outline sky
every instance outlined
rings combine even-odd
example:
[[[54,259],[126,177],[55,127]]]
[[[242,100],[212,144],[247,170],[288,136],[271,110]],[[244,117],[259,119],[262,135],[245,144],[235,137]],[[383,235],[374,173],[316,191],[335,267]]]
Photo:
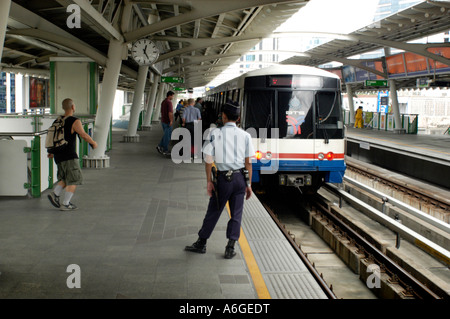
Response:
[[[277,29],[276,32],[302,31],[321,32],[349,33],[355,30],[365,26],[371,23],[378,4],[378,0],[312,0]]]

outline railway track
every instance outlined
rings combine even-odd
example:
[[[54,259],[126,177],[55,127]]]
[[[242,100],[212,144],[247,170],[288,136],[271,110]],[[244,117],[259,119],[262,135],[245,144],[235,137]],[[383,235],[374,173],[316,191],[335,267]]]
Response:
[[[342,195],[343,191],[334,186],[327,186],[322,188],[318,194],[303,203],[302,210],[310,215],[306,219],[311,228],[325,240],[340,257],[354,272],[359,274],[359,279],[372,288],[378,284],[378,290],[375,294],[381,298],[428,299],[450,299],[450,290],[441,287],[412,270],[413,266],[402,264],[398,259],[387,255],[393,252],[371,234],[357,227],[350,217],[342,212],[342,201],[346,201],[346,205],[361,209],[360,205],[352,203]],[[391,233],[396,237],[394,246],[398,249],[402,240],[402,245],[406,245],[404,241],[408,240],[443,263],[442,268],[448,270],[450,256],[448,252],[428,239],[420,237],[422,235],[404,233],[408,228],[397,220],[387,217],[385,213],[379,211],[382,219],[386,219],[393,225],[390,230],[385,230],[387,234]],[[266,200],[262,198],[262,202],[296,250],[303,254],[302,259],[318,281],[323,281],[320,285],[334,293],[332,283],[331,288],[324,280],[324,276],[316,269],[317,265],[310,261],[307,255],[301,250],[302,243],[297,243],[290,229],[292,225],[282,223],[278,218],[277,208],[271,208],[270,201],[266,195]],[[443,235],[444,240],[450,240],[445,228],[445,223],[438,221],[431,221],[443,224],[443,229],[439,230]],[[298,207],[291,207],[292,214],[299,211]],[[297,200],[293,206],[298,206]],[[423,227],[424,221],[419,222]],[[431,219],[424,216],[424,220]],[[384,220],[380,224],[387,224]],[[429,226],[436,228],[436,224]],[[322,194],[327,191],[327,196]]]
[[[412,201],[416,203],[418,207],[423,206],[431,206],[433,210],[438,210],[446,214],[450,215],[450,197],[438,193],[423,186],[418,186],[411,183],[400,178],[396,178],[391,172],[351,158],[352,157],[346,157],[347,170],[346,175],[353,173],[365,177],[370,180],[380,183],[388,187],[394,193],[400,193],[410,197]],[[449,223],[448,216],[446,222]]]

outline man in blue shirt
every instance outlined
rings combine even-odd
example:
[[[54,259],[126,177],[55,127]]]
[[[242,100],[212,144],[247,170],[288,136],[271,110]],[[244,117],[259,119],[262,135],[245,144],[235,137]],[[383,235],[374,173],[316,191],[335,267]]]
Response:
[[[225,250],[225,258],[230,259],[235,256],[234,245],[240,236],[241,222],[244,202],[244,198],[249,199],[252,194],[251,184],[252,170],[252,166],[251,159],[254,154],[254,149],[252,143],[251,135],[240,128],[236,127],[236,123],[240,116],[240,108],[238,104],[230,102],[225,104],[222,108],[222,117],[225,124],[222,128],[213,130],[210,141],[205,143],[203,150],[205,157],[205,166],[207,182],[207,191],[210,199],[207,211],[201,228],[198,234],[199,238],[195,243],[190,246],[186,246],[184,250],[200,253],[206,253],[206,242],[213,230],[227,202],[229,203],[230,212],[231,218],[228,223],[226,234],[228,239],[228,243]],[[214,161],[217,171],[216,183],[214,184],[212,180],[212,171]],[[244,168],[248,173],[246,177]]]
[[[190,133],[191,139],[191,156],[195,158],[197,156],[193,155],[196,154],[197,150],[195,150],[194,143],[194,139],[195,125],[197,121],[201,120],[201,116],[200,111],[196,108],[194,106],[194,99],[190,98],[189,100],[188,98],[188,105],[185,109],[182,116],[182,126],[188,129]]]

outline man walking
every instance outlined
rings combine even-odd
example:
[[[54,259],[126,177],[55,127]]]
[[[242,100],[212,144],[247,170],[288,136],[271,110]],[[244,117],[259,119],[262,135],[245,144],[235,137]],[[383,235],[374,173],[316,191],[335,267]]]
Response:
[[[54,158],[55,162],[57,165],[57,174],[58,182],[54,190],[48,197],[51,203],[56,207],[66,211],[76,210],[78,207],[71,203],[72,198],[78,185],[82,185],[82,174],[79,163],[79,159],[76,150],[76,134],[90,144],[93,149],[97,148],[97,144],[84,130],[81,121],[73,115],[75,111],[75,105],[72,99],[67,98],[62,103],[63,110],[65,111],[64,118],[64,139],[68,142],[67,147],[60,153],[52,154],[48,153],[48,158]],[[63,190],[65,190],[65,195],[62,204],[60,202],[60,197]]]
[[[163,130],[163,136],[160,142],[156,148],[159,153],[165,155],[170,155],[168,147],[171,139],[172,127],[174,117],[172,101],[174,96],[174,92],[168,90],[165,100],[161,104],[161,122]]]
[[[196,157],[197,150],[195,150],[194,141],[195,125],[195,121],[199,121],[201,120],[201,116],[200,111],[196,108],[194,106],[194,99],[190,98],[189,100],[188,98],[188,105],[185,109],[183,113],[182,119],[184,127],[189,130],[191,138],[191,157]]]
[[[249,199],[252,193],[251,185],[252,169],[251,159],[254,154],[254,151],[250,134],[235,126],[241,112],[238,104],[230,102],[222,106],[222,117],[225,124],[222,128],[211,131],[211,140],[204,145],[203,151],[206,156],[205,161],[205,165],[207,184],[207,191],[210,198],[206,214],[201,228],[198,233],[199,239],[190,246],[186,246],[185,250],[193,252],[202,253],[206,253],[206,243],[212,232],[228,200],[231,218],[228,223],[226,234],[228,241],[225,251],[225,259],[231,259],[236,255],[234,248],[235,242],[239,239],[244,200],[244,198]],[[213,183],[212,174],[213,160],[217,169],[216,184]]]

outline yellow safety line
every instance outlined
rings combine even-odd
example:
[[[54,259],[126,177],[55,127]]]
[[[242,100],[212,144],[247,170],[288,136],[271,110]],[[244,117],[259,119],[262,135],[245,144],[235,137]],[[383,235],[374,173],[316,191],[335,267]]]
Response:
[[[445,154],[450,155],[450,153],[433,149],[417,146],[405,143],[395,142],[396,141],[387,140],[375,137],[373,137],[362,135],[351,133],[353,135],[360,137],[372,139],[396,144],[410,147],[415,148],[421,149],[429,151],[441,153]],[[349,137],[351,137],[350,135]]]
[[[241,228],[241,233],[239,241],[239,244],[251,276],[259,299],[271,299],[271,297],[264,280],[255,258],[250,247],[242,227]],[[229,217],[231,218],[231,216],[228,201],[226,205]]]

